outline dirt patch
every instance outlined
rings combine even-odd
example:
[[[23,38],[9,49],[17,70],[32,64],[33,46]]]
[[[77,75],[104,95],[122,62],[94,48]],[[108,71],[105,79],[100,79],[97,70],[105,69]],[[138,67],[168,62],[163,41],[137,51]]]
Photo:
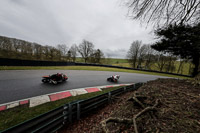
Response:
[[[115,99],[108,105],[100,109],[95,111],[91,114],[84,118],[70,125],[68,125],[59,132],[66,133],[77,133],[81,132],[94,133],[103,133],[104,131],[102,127],[102,121],[111,117],[125,120],[128,119],[133,119],[134,116],[146,108],[155,105],[157,99],[159,101],[158,105],[155,110],[149,111],[140,116],[136,119],[137,127],[138,132],[176,132],[193,133],[200,132],[200,86],[195,86],[190,82],[186,80],[170,79],[157,79],[159,80],[150,81],[137,90],[137,92],[129,92]],[[127,124],[126,122],[124,123],[110,122],[105,125],[109,132],[116,133],[122,132],[126,133],[135,132],[134,124],[132,123]],[[144,107],[141,107],[138,103],[129,99],[136,96],[140,96],[144,97],[142,98],[137,97]]]

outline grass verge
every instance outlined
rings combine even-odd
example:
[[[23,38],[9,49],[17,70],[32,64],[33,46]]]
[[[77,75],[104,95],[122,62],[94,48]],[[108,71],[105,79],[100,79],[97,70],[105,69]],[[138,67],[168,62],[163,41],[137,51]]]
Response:
[[[104,89],[103,90],[99,92],[89,93],[81,95],[75,96],[70,97],[56,101],[47,103],[31,108],[30,109],[27,105],[23,106],[19,106],[15,108],[10,109],[3,111],[0,112],[1,119],[0,120],[0,131],[4,130],[18,124],[30,119],[31,119],[39,115],[54,109],[68,103],[79,100],[87,99],[98,95],[103,94],[108,92],[119,88],[123,86],[118,86],[120,87],[115,87]]]
[[[164,76],[176,78],[188,79],[188,77],[180,76],[173,75],[160,73],[150,72],[141,71],[133,70],[122,69],[114,68],[103,67],[89,66],[0,66],[0,70],[84,70],[101,71],[105,71],[122,72],[133,73],[144,74],[153,75]]]

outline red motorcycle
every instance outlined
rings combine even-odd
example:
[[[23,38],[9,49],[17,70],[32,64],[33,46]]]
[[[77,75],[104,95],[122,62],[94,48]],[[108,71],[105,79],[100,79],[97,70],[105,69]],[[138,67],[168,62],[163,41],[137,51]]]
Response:
[[[47,76],[43,76],[42,79],[43,77],[42,82],[44,83],[48,83],[57,84],[61,82],[66,81],[68,79],[67,75],[60,73],[56,73],[58,74],[55,74]]]

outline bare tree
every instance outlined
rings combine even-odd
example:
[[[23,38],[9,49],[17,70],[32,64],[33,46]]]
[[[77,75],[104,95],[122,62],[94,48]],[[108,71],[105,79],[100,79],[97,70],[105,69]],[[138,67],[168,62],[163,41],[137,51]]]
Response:
[[[72,54],[70,50],[67,52],[67,61],[70,62],[72,61]]]
[[[61,60],[66,60],[65,59],[66,55],[67,57],[68,51],[68,46],[65,44],[58,44],[56,48],[57,48],[58,51],[59,49],[61,56]],[[62,59],[62,58],[63,58],[64,59]]]
[[[146,49],[147,51],[146,56],[145,69],[151,69],[151,64],[153,63],[153,59],[155,52],[155,50],[150,47],[152,46],[148,45],[147,45]]]
[[[94,45],[90,42],[85,40],[83,40],[83,42],[79,45],[78,50],[78,51],[81,55],[85,62],[85,64],[88,60],[90,56],[93,52]]]
[[[56,59],[60,60],[61,55],[59,50],[58,50],[54,47],[49,46],[49,56],[51,61],[58,60]]]
[[[43,51],[44,57],[45,60],[49,60],[50,56],[50,47],[46,45],[46,46],[43,47]]]
[[[6,57],[10,57],[11,55],[12,45],[9,39],[5,37],[1,37],[0,40],[1,40],[0,44],[0,48],[1,52],[0,50],[2,56]]]
[[[27,51],[27,53],[32,56],[33,54],[33,47],[32,43],[27,43],[26,45],[27,49],[26,47]],[[41,46],[41,45],[40,44],[40,46]]]
[[[127,54],[127,58],[129,62],[133,68],[136,68],[136,64],[139,52],[142,42],[137,40],[138,41],[134,41],[131,45],[129,50]]]
[[[8,38],[4,37],[1,37],[0,48],[0,49],[8,51],[11,51],[12,50],[12,46],[11,42]]]
[[[58,43],[57,48],[61,53],[62,56],[65,56],[67,54],[68,50],[68,46],[65,44],[59,44]]]
[[[138,19],[147,21],[148,23],[151,21],[155,22],[158,24],[160,24],[164,22],[165,24],[176,23],[185,23],[195,21],[195,22],[199,22],[200,18],[200,0],[128,0],[125,2],[129,9],[129,13],[128,14],[134,19]]]
[[[21,41],[21,52],[22,54],[26,54],[27,53],[27,49],[26,51],[27,48],[26,45],[26,41]]]
[[[21,41],[17,39],[13,39],[13,47],[15,52],[19,52],[20,46],[21,48],[20,42]]]
[[[167,59],[168,61],[167,56],[165,56],[163,52],[158,52],[157,57],[157,61],[155,62],[155,66],[159,71],[163,71],[165,67],[166,63],[167,65]]]
[[[73,44],[70,48],[69,52],[70,50],[71,54],[73,63],[74,61],[75,63],[76,59],[78,52],[78,48],[76,44]]]
[[[90,57],[90,61],[93,63],[101,63],[101,62],[104,57],[104,56],[103,52],[99,49],[95,50],[94,51],[91,55]]]
[[[41,59],[42,57],[42,53],[43,55],[42,50],[42,46],[36,43],[33,43],[34,46],[33,50],[34,48],[34,53],[33,51],[34,54],[36,59]]]
[[[147,45],[142,45],[139,50],[138,59],[138,67],[141,68],[142,68],[142,63],[144,60],[145,56],[147,52]]]

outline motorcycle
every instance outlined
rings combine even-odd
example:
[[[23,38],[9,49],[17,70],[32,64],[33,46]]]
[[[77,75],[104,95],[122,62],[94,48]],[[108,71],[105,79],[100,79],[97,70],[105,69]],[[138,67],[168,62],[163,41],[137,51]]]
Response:
[[[62,74],[56,73],[58,74],[55,74],[47,76],[43,76],[42,78],[42,82],[45,83],[51,83],[55,85],[61,82],[68,80],[68,79],[67,75],[60,73]]]
[[[113,76],[109,76],[111,77],[107,78],[107,81],[114,82],[118,82],[118,79],[121,77],[119,75],[115,75]]]

